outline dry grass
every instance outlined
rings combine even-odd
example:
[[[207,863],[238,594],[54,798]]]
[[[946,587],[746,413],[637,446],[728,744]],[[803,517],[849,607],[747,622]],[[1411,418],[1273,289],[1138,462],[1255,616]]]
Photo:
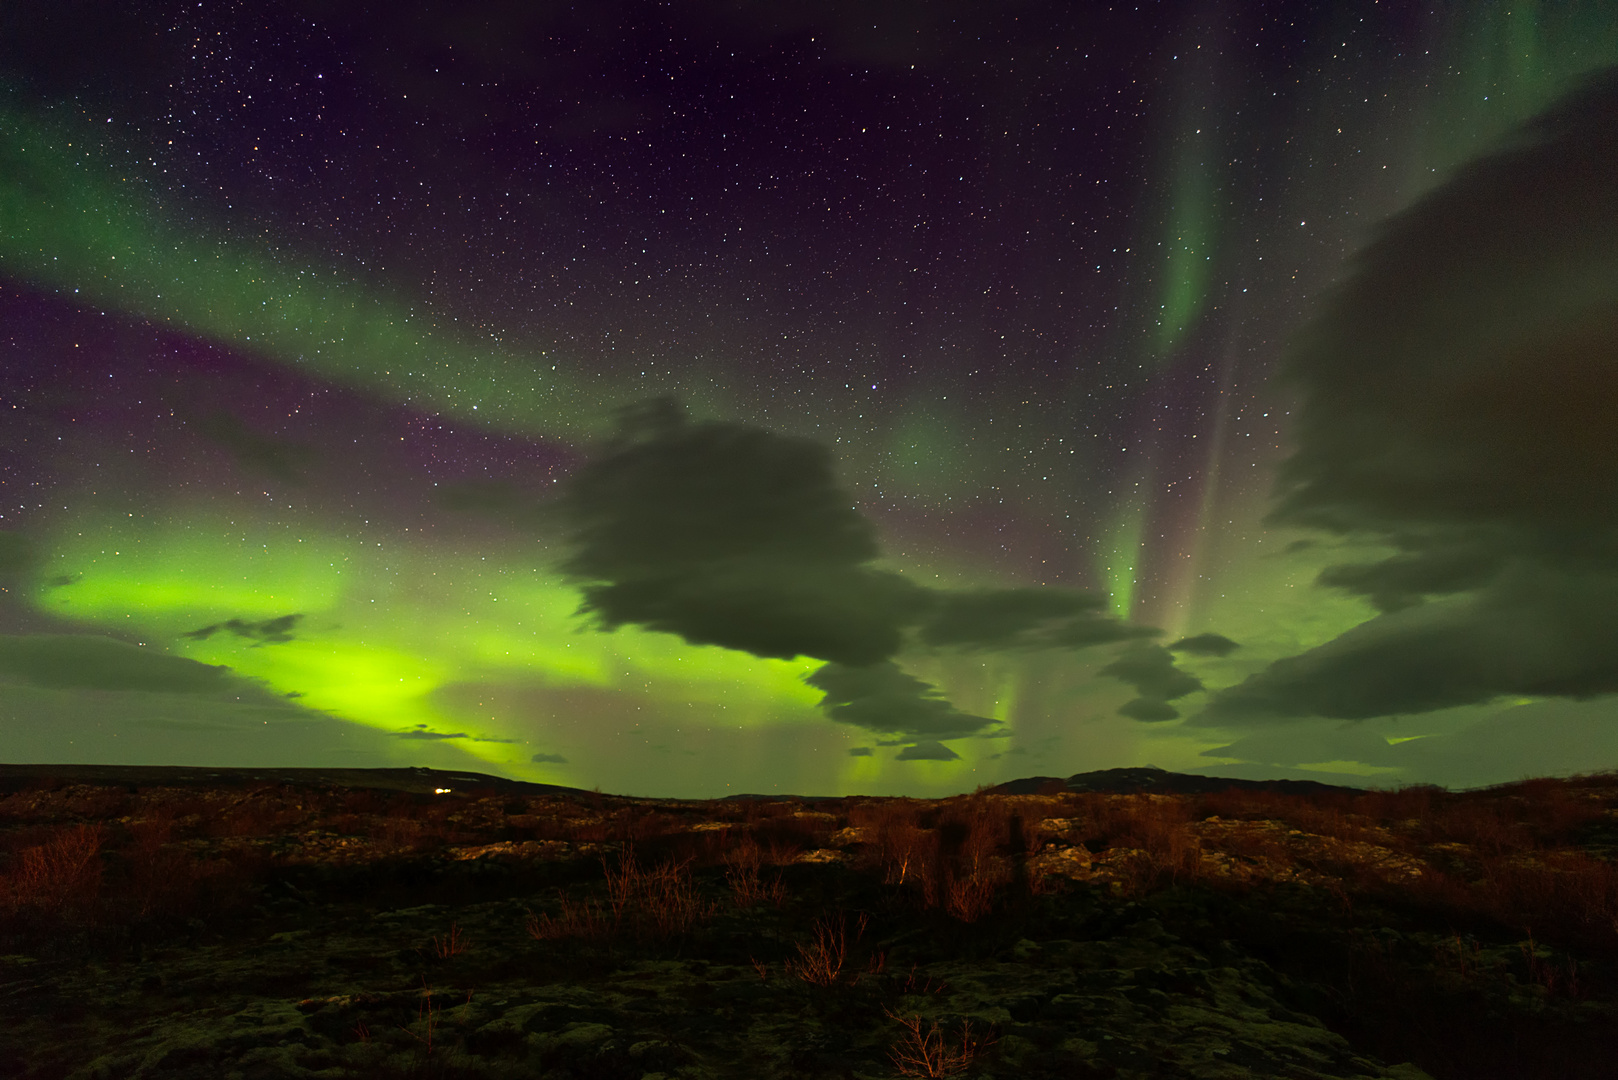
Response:
[[[526,921],[526,930],[535,940],[548,941],[567,939],[579,939],[589,941],[599,941],[611,936],[617,925],[617,921],[605,906],[596,901],[588,900],[581,903],[573,903],[565,892],[558,892],[558,915],[528,913]]]
[[[466,951],[468,944],[456,923],[452,922],[448,932],[443,938],[433,935],[434,954],[441,960],[447,960]]]

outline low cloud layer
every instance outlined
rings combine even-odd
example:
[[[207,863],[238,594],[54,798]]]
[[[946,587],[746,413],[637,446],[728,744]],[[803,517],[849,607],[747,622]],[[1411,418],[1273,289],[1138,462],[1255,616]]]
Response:
[[[208,665],[97,635],[0,635],[0,676],[49,689],[124,690],[175,693],[212,693],[227,690],[232,681],[229,667]]]
[[[1319,583],[1364,596],[1385,614],[1318,648],[1277,663],[1216,696],[1200,720],[1222,724],[1310,715],[1351,718],[1427,711],[1515,694],[1581,697],[1618,691],[1618,382],[1618,107],[1618,73],[1609,70],[1526,126],[1505,148],[1470,165],[1389,222],[1291,352],[1289,375],[1304,397],[1295,452],[1283,468],[1273,521],[1386,544],[1393,552],[1381,561],[1329,566]]]
[[[998,722],[992,719],[959,711],[928,684],[900,670],[896,664],[888,660],[878,664],[853,667],[830,662],[809,676],[806,682],[825,693],[820,706],[830,718],[877,733],[902,736],[909,739],[936,740],[973,735]]]
[[[871,565],[880,555],[875,529],[837,483],[831,451],[823,444],[737,423],[688,420],[677,404],[665,398],[626,410],[617,437],[569,479],[561,505],[572,522],[574,550],[562,569],[580,583],[584,611],[606,630],[630,624],[769,658],[815,657],[828,663],[808,680],[826,694],[821,707],[829,717],[911,743],[900,760],[954,758],[938,740],[974,734],[994,721],[958,712],[929,685],[901,672],[892,660],[907,643],[950,650],[1081,648],[1154,636],[1160,632],[1107,617],[1099,598],[1057,589],[940,591]]]
[[[438,742],[450,740],[467,740],[472,742],[493,743],[514,743],[514,739],[494,739],[476,736],[463,732],[444,733],[429,729],[426,724],[418,724],[413,728],[394,733],[395,737],[402,739]],[[536,756],[536,761],[541,759]]]
[[[1240,648],[1238,643],[1222,635],[1214,633],[1205,633],[1180,639],[1165,647],[1171,651],[1189,653],[1193,655],[1205,656],[1224,657]]]
[[[1141,721],[1158,722],[1176,719],[1181,715],[1169,702],[1203,689],[1203,684],[1198,678],[1177,668],[1169,648],[1142,642],[1127,648],[1111,663],[1101,668],[1099,674],[1113,677],[1134,687],[1139,696],[1120,707],[1119,714]]]

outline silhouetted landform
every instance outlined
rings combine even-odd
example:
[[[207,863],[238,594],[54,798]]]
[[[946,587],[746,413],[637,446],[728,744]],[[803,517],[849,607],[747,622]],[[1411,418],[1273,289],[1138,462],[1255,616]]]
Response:
[[[1196,793],[1164,792],[1174,774],[1110,770],[1049,783],[1033,795],[981,791],[951,798],[654,800],[569,790],[501,790],[478,774],[393,770],[291,770],[200,770],[53,775],[4,773],[0,807],[0,1072],[33,1080],[260,1077],[606,1080],[876,1080],[906,1075],[1030,1080],[1285,1077],[1303,1080],[1592,1080],[1611,1077],[1618,1041],[1618,775],[1530,781],[1472,792],[1224,785]],[[1069,789],[1074,782],[1148,785],[1131,793]]]
[[[268,783],[433,794],[438,790],[541,794],[587,794],[583,789],[521,781],[486,774],[415,767],[397,768],[248,768],[104,765],[0,764],[0,791],[10,792],[41,782],[64,782],[103,785],[233,788]]]
[[[1250,780],[1171,772],[1150,766],[1107,769],[1077,774],[1064,779],[1049,777],[1032,777],[1005,782],[989,789],[995,793],[1012,795],[1019,794],[1056,793],[1060,791],[1110,793],[1202,794],[1229,790],[1266,791],[1309,797],[1330,793],[1357,792],[1361,789],[1304,780],[1279,779],[1271,780]]]
[[[985,789],[990,793],[1006,795],[1058,794],[1063,792],[1197,794],[1236,790],[1280,792],[1306,797],[1333,792],[1357,793],[1364,789],[1304,780],[1285,779],[1259,780],[1230,778],[1172,772],[1151,766],[1117,768],[1080,773],[1066,778],[1039,776],[1007,781]],[[814,802],[832,800],[840,797],[746,793],[726,796],[719,801],[796,801]]]
[[[433,794],[440,789],[464,793],[560,794],[587,795],[586,789],[522,781],[481,773],[423,768],[245,768],[101,765],[0,764],[0,792],[12,792],[43,781],[112,785],[234,788],[266,783]],[[1069,792],[1200,794],[1232,789],[1280,792],[1308,797],[1329,792],[1354,792],[1358,789],[1299,780],[1249,780],[1178,773],[1147,766],[1093,771],[1064,778],[1032,777],[1008,781],[987,789],[996,794],[1014,795]],[[718,802],[777,801],[814,803],[836,801],[843,797],[788,794],[740,793],[719,798]],[[628,799],[645,797],[620,795]]]

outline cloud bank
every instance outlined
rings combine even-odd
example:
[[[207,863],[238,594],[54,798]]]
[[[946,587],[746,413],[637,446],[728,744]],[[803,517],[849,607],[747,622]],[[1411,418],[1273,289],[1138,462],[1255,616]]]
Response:
[[[47,689],[127,690],[170,693],[218,693],[234,685],[229,668],[168,655],[99,635],[42,634],[38,635],[0,635],[0,676]]]
[[[1380,561],[1329,566],[1319,583],[1364,596],[1384,614],[1315,649],[1280,661],[1216,696],[1199,720],[1218,724],[1306,716],[1360,718],[1478,703],[1506,694],[1584,697],[1618,691],[1618,323],[1618,74],[1608,70],[1528,124],[1504,149],[1474,162],[1388,223],[1292,350],[1288,375],[1304,396],[1295,452],[1283,467],[1272,521],[1385,544],[1392,552]]]

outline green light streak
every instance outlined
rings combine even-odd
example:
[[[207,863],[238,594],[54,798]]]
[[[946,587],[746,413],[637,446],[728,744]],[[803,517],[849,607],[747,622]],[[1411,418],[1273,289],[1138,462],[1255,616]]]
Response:
[[[588,388],[562,370],[554,356],[514,354],[446,327],[393,295],[348,281],[331,269],[295,267],[289,256],[229,237],[226,229],[170,224],[136,178],[99,160],[87,130],[76,135],[0,103],[0,272],[214,340],[235,349],[246,350],[312,375],[366,390],[382,398],[503,430],[575,436],[592,434],[610,418],[597,406],[614,397],[614,388],[595,381]]]
[[[1142,553],[1145,508],[1136,501],[1125,504],[1097,555],[1102,563],[1100,575],[1106,584],[1106,589],[1111,601],[1109,610],[1115,617],[1126,620],[1131,617],[1136,579],[1136,572]]]
[[[1154,350],[1161,357],[1172,351],[1188,332],[1205,304],[1213,244],[1212,180],[1205,159],[1205,140],[1200,131],[1184,138],[1174,171],[1160,270],[1158,318],[1153,337]]]

